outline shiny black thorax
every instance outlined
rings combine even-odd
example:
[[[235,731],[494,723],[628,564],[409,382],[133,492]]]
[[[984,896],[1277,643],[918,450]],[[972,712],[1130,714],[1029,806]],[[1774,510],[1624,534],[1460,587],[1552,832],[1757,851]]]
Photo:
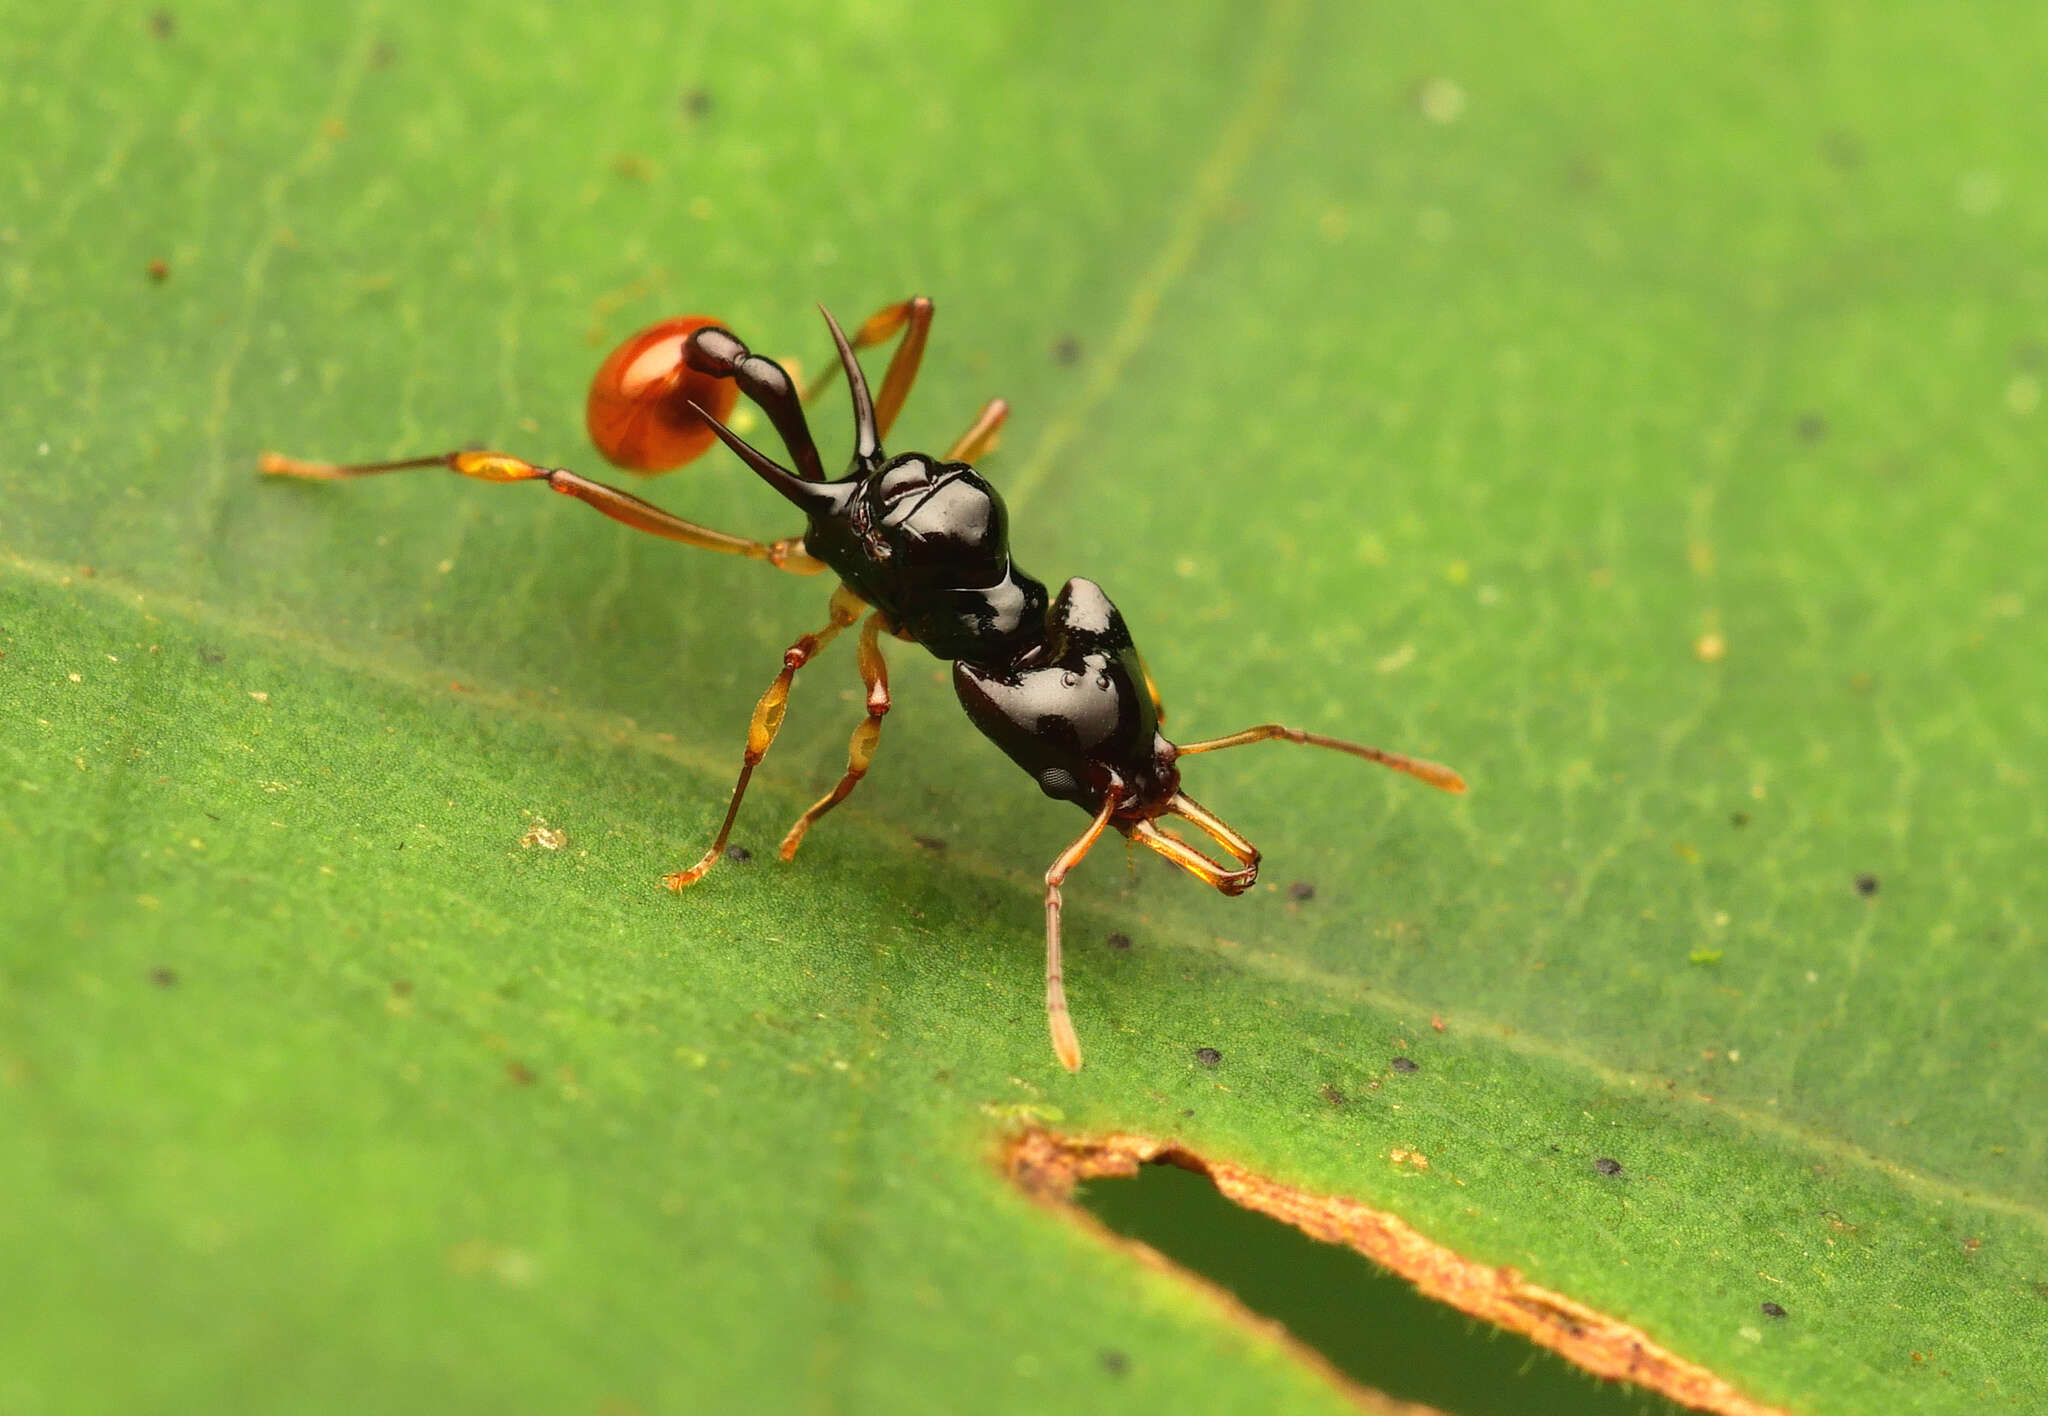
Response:
[[[1179,788],[1173,747],[1162,737],[1138,652],[1122,616],[1098,584],[1073,578],[1049,604],[1045,585],[1016,566],[1009,552],[1007,513],[999,494],[970,465],[906,453],[862,477],[833,485],[849,492],[830,513],[813,514],[804,545],[900,631],[952,665],[955,691],[974,724],[1053,797],[1098,812],[1112,786],[1119,792],[1119,817],[1148,815]]]
[[[1014,657],[1041,638],[1048,597],[1044,585],[1016,567],[1009,556],[1007,511],[997,492],[966,463],[947,463],[914,453],[893,457],[859,480],[837,484],[851,489],[842,507],[830,516],[813,516],[804,540],[807,550],[835,570],[848,588],[882,612],[892,625],[943,659],[999,662]]]

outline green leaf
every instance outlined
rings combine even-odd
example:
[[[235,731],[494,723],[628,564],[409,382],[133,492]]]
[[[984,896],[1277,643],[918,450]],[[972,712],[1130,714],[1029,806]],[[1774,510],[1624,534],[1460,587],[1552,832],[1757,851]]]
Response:
[[[1395,1213],[1435,1240],[1617,1316],[1764,1401],[1803,1411],[2036,1409],[2048,1395],[2048,1011],[2041,433],[2048,213],[2033,124],[2048,21],[2037,6],[1383,9],[1270,7],[810,7],[21,9],[0,38],[0,1009],[0,1409],[910,1410],[1345,1409],[1271,1339],[1009,1189],[991,1158],[1014,1126],[1139,1133]],[[839,771],[859,689],[844,649],[806,671],[736,837],[755,853],[677,899],[657,879],[701,850],[726,799],[747,712],[793,636],[823,622],[823,587],[630,534],[554,497],[419,474],[342,487],[259,484],[258,450],[365,459],[482,443],[597,472],[579,429],[584,380],[612,341],[671,312],[714,311],[763,349],[820,359],[814,300],[850,317],[917,290],[940,301],[932,353],[897,440],[942,447],[992,393],[1017,408],[988,472],[1010,498],[1019,560],[1047,581],[1088,574],[1119,600],[1186,735],[1275,719],[1451,761],[1474,783],[1468,799],[1281,744],[1189,763],[1189,787],[1267,851],[1269,885],[1236,902],[1105,851],[1068,882],[1069,985],[1090,1065],[1071,1078],[1050,1057],[1040,1007],[1040,872],[1080,828],[960,721],[940,664],[903,645],[876,771],[789,867],[771,859],[783,825]],[[793,530],[776,501],[719,454],[650,491],[691,518],[754,535]]]

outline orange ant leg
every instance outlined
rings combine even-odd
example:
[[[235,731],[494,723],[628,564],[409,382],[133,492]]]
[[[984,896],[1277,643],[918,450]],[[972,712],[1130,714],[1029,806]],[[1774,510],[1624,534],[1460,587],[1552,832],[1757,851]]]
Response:
[[[1153,705],[1157,723],[1163,726],[1167,719],[1167,714],[1160,691],[1143,658],[1141,653],[1138,660],[1140,670],[1146,691]]]
[[[1070,1073],[1079,1071],[1083,1057],[1065,996],[1061,957],[1061,927],[1062,897],[1060,887],[1069,872],[1079,865],[1104,831],[1115,812],[1121,793],[1113,787],[1086,831],[1058,857],[1046,874],[1046,1004],[1048,1025],[1053,1049],[1060,1062]]]
[[[945,454],[945,461],[976,462],[997,447],[1000,430],[1010,411],[1007,401],[1001,398],[993,398],[984,405],[974,422]]]
[[[1467,784],[1455,770],[1433,762],[1275,724],[1263,724],[1220,738],[1179,746],[1178,755],[1184,756],[1234,747],[1278,738],[1305,745],[1311,745],[1339,751],[1406,773],[1446,792],[1463,793]]]
[[[710,850],[692,867],[663,877],[663,884],[673,890],[682,891],[703,877],[723,853],[752,772],[772,746],[784,718],[788,695],[797,671],[844,630],[858,620],[867,606],[842,585],[832,596],[829,624],[818,632],[804,635],[785,652],[783,668],[759,701],[750,722],[742,766],[726,812]]]
[[[861,324],[851,337],[850,346],[856,351],[884,344],[901,331],[903,336],[887,368],[875,405],[877,433],[885,439],[916,378],[929,335],[934,309],[931,299],[920,296],[884,307]],[[814,384],[804,389],[800,397],[808,404],[831,382],[836,369],[829,363]]]
[[[804,550],[802,535],[762,543],[704,527],[675,516],[635,496],[564,469],[545,469],[500,452],[459,451],[443,454],[376,463],[340,464],[294,459],[269,451],[259,457],[259,469],[263,474],[310,480],[341,480],[402,470],[442,467],[466,477],[493,483],[539,480],[558,493],[578,499],[612,519],[637,530],[700,548],[765,561],[774,567],[798,574],[816,574],[827,568]]]
[[[845,799],[866,774],[879,741],[882,720],[891,707],[886,663],[878,643],[883,617],[871,613],[863,624],[857,647],[859,671],[867,690],[867,717],[854,731],[849,748],[848,768],[836,786],[803,814],[788,831],[779,848],[780,858],[791,861],[810,828],[826,813]]]

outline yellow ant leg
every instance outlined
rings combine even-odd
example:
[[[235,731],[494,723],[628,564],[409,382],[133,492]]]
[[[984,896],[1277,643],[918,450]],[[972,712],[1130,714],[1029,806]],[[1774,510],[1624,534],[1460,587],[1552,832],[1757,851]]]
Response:
[[[291,458],[270,451],[261,455],[258,466],[262,474],[308,480],[343,480],[401,470],[442,467],[466,477],[497,484],[539,479],[554,491],[582,501],[612,519],[637,530],[700,548],[765,561],[777,568],[799,574],[816,574],[827,568],[804,550],[802,534],[765,543],[707,528],[675,516],[638,497],[564,469],[546,469],[507,454],[487,451],[461,451],[378,463],[340,464]]]
[[[891,358],[875,401],[877,435],[886,438],[916,379],[927,341],[934,308],[930,298],[919,296],[884,307],[861,324],[849,341],[855,351],[878,346],[902,331],[904,337]],[[829,361],[814,383],[804,389],[801,398],[808,404],[831,382],[838,369],[836,362]]]
[[[1001,398],[993,398],[986,403],[969,428],[945,454],[945,461],[976,462],[997,447],[1000,429],[1011,411],[1007,401]]]
[[[1110,822],[1121,796],[1112,788],[1087,830],[1058,857],[1046,874],[1046,1004],[1049,1033],[1056,1056],[1068,1071],[1077,1072],[1082,1064],[1081,1048],[1072,1022],[1064,990],[1061,953],[1062,884],[1068,873],[1082,862]]]
[[[859,620],[866,604],[842,585],[832,596],[829,622],[821,631],[803,636],[786,651],[782,670],[759,701],[750,722],[742,767],[723,820],[711,848],[693,867],[663,877],[663,884],[677,892],[694,884],[707,873],[723,853],[752,772],[773,744],[784,717],[789,692],[796,672],[847,627]]]
[[[863,623],[857,649],[859,671],[867,691],[867,718],[854,730],[850,744],[847,770],[835,787],[800,816],[782,841],[778,854],[785,861],[792,860],[809,829],[826,813],[843,801],[866,774],[879,741],[882,721],[891,706],[886,663],[879,645],[882,617],[871,613]]]

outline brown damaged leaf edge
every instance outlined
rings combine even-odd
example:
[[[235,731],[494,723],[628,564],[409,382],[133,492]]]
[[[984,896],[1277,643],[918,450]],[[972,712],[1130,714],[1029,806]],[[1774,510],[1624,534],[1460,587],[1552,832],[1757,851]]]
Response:
[[[1099,1142],[1080,1141],[1033,1130],[1006,1142],[999,1158],[1008,1177],[1031,1197],[1056,1208],[1105,1242],[1206,1297],[1224,1319],[1277,1345],[1296,1363],[1317,1374],[1360,1409],[1374,1416],[1451,1416],[1438,1407],[1400,1399],[1352,1380],[1316,1349],[1295,1338],[1282,1324],[1248,1308],[1229,1290],[1172,1262],[1147,1244],[1112,1231],[1071,1201],[1072,1188],[1084,1179],[1129,1176],[1147,1159],[1169,1159],[1208,1174],[1203,1165],[1184,1152],[1136,1137],[1114,1136]]]
[[[1664,1349],[1641,1331],[1560,1294],[1530,1283],[1513,1269],[1481,1264],[1433,1242],[1392,1215],[1343,1197],[1320,1196],[1281,1185],[1228,1162],[1207,1160],[1172,1143],[1120,1133],[1093,1140],[1031,1130],[1006,1142],[1001,1156],[1005,1172],[1027,1195],[1070,1211],[1073,1187],[1092,1178],[1132,1178],[1143,1163],[1169,1163],[1203,1174],[1232,1202],[1282,1221],[1323,1242],[1343,1244],[1412,1282],[1422,1294],[1530,1339],[1602,1378],[1627,1381],[1689,1407],[1721,1416],[1788,1416],[1784,1410],[1750,1400],[1719,1376]],[[1431,1409],[1397,1402],[1348,1381],[1317,1354],[1282,1334],[1287,1347],[1308,1359],[1369,1411],[1423,1412]],[[1212,1288],[1137,1242],[1110,1236],[1158,1266]],[[1251,1314],[1227,1294],[1221,1295],[1234,1314],[1271,1331],[1278,1325]]]

